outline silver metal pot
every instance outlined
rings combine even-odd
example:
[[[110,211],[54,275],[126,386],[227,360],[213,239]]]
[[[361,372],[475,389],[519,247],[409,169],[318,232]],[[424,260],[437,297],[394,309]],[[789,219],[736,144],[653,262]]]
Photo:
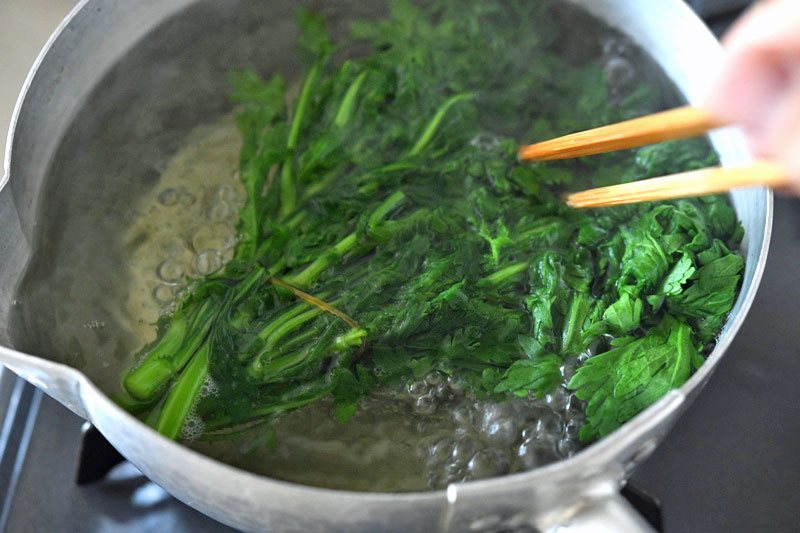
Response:
[[[772,222],[772,196],[762,188],[734,192],[731,199],[745,228],[746,267],[742,290],[718,343],[705,365],[680,389],[672,392],[614,433],[567,460],[526,473],[450,486],[446,491],[398,494],[372,494],[320,489],[272,480],[222,464],[163,437],[122,410],[97,387],[103,375],[88,376],[72,367],[27,353],[68,355],[71,346],[43,333],[91,318],[117,290],[108,272],[120,271],[125,257],[107,237],[126,224],[132,197],[152,183],[152,167],[164,160],[191,127],[226,109],[225,71],[255,64],[263,71],[298,68],[288,63],[293,44],[292,1],[250,2],[243,0],[84,0],[60,26],[37,60],[25,84],[12,118],[0,187],[0,362],[92,422],[125,457],[179,499],[223,522],[245,530],[428,531],[498,530],[526,526],[542,530],[560,527],[611,531],[648,529],[617,492],[628,475],[653,450],[716,367],[750,307],[764,267]],[[681,0],[570,0],[626,34],[648,51],[690,102],[700,101],[710,72],[719,65],[722,53],[715,39]],[[333,1],[319,6],[340,28],[350,15],[382,11],[382,3]],[[720,131],[711,138],[725,164],[747,161],[748,155],[737,131]],[[12,302],[20,283],[28,284],[31,301]]]

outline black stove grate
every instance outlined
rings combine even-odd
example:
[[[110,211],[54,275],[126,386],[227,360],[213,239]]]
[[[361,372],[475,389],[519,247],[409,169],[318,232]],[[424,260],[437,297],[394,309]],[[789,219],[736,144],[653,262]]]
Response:
[[[0,367],[0,390],[10,391],[4,401],[7,407],[6,415],[2,421],[0,432],[0,531],[5,530],[23,463],[26,457],[39,406],[42,396],[42,392],[23,380],[18,378]]]

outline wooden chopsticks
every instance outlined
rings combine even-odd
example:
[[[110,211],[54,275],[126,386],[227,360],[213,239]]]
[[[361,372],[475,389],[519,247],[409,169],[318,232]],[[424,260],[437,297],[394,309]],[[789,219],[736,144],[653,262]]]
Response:
[[[572,158],[625,149],[675,139],[696,136],[725,125],[725,123],[717,119],[701,108],[686,106],[572,134],[519,148],[519,158],[524,161],[539,161]]]
[[[700,108],[687,106],[581,132],[519,148],[519,158],[524,161],[542,161],[584,156],[624,149],[680,138],[696,136],[727,124]],[[785,174],[776,164],[763,161],[759,161],[747,166],[734,168],[715,167],[569,194],[566,198],[568,205],[578,208],[607,206],[718,193],[738,187],[761,185],[776,187],[785,186],[788,182]]]
[[[575,208],[600,207],[720,193],[734,188],[759,185],[778,187],[787,185],[787,179],[781,169],[775,164],[764,161],[757,161],[747,166],[726,168],[720,167],[707,168],[617,185],[592,189],[567,195],[564,199],[568,205]]]

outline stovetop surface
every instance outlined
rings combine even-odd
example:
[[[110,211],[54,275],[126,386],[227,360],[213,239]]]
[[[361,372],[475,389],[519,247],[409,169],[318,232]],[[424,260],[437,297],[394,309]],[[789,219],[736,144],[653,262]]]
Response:
[[[775,203],[775,223],[770,253],[761,287],[746,321],[708,385],[649,460],[631,478],[662,503],[665,531],[793,531],[800,520],[800,462],[800,407],[795,399],[800,363],[796,337],[800,289],[800,200],[778,197]],[[80,487],[75,484],[83,421],[55,401],[31,388],[23,389],[7,371],[0,378],[0,452],[7,451],[0,459],[0,525],[11,531],[44,531],[48,530],[122,532],[163,531],[225,531],[229,529],[182,504],[142,476],[132,465],[123,462],[100,482]],[[710,17],[712,28],[720,31],[729,23],[731,11],[748,4],[750,0],[693,0],[689,3]],[[23,0],[7,0],[0,7],[0,15],[17,3],[23,5]],[[16,419],[3,416],[9,405],[18,407]],[[4,441],[13,425],[17,438]],[[40,7],[48,2],[34,1]]]

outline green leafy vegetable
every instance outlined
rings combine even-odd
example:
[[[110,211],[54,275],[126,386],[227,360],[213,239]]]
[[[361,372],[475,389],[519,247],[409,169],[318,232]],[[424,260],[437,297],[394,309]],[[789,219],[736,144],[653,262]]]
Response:
[[[207,438],[220,438],[330,396],[335,416],[344,422],[376,387],[398,387],[437,371],[461,380],[477,398],[501,401],[510,394],[541,396],[565,384],[587,403],[582,439],[606,435],[685,380],[698,367],[736,298],[744,263],[735,251],[743,232],[724,196],[585,211],[570,211],[558,198],[563,189],[621,182],[708,165],[716,158],[704,140],[681,141],[572,161],[523,166],[516,159],[516,145],[659,109],[653,88],[643,84],[611,104],[601,71],[591,62],[581,65],[559,57],[560,35],[541,20],[551,20],[550,2],[435,1],[421,7],[395,0],[387,20],[353,22],[352,41],[333,44],[321,17],[301,9],[299,55],[306,66],[298,97],[288,106],[284,81],[277,73],[264,82],[252,70],[231,74],[231,95],[243,141],[240,166],[247,199],[240,214],[236,255],[222,272],[192,283],[175,313],[161,320],[158,341],[144,349],[137,363],[123,376],[126,402],[167,436],[177,439],[191,410],[203,420]],[[335,58],[366,45],[370,52],[341,61]],[[215,383],[216,394],[199,397],[206,379]],[[566,373],[571,363],[591,355],[572,377]]]
[[[578,370],[569,383],[570,388],[578,389],[578,398],[588,401],[586,409],[588,424],[583,427],[580,435],[583,440],[605,436],[640,411],[655,402],[670,390],[682,385],[690,376],[692,359],[699,353],[693,344],[691,328],[666,314],[659,325],[640,338],[622,337],[612,342],[613,349],[588,359]]]

